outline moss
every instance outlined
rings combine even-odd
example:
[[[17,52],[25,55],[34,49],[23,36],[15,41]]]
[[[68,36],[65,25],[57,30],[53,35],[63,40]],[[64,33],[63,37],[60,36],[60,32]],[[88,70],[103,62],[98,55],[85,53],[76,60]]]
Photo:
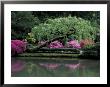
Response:
[[[55,53],[22,53],[24,54],[19,54],[18,57],[75,57],[75,58],[79,56],[79,54],[67,54]]]

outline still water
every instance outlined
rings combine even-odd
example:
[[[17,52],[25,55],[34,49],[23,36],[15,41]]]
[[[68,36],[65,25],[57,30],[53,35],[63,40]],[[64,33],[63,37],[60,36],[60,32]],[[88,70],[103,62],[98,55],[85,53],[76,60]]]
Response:
[[[73,59],[75,60],[65,59],[67,60],[63,59],[37,59],[29,60],[31,59],[23,60],[25,59],[12,58],[11,67],[11,76],[14,77],[99,77],[100,75],[100,60],[93,60],[81,59],[83,60],[79,59]]]

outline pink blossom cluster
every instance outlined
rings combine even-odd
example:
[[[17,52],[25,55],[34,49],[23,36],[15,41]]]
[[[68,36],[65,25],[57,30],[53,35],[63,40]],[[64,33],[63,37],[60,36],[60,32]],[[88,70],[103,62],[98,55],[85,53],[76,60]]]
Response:
[[[82,48],[81,47],[77,40],[72,40],[68,42],[67,41],[66,47],[74,48],[78,49]]]
[[[26,49],[26,43],[20,40],[11,40],[11,52],[12,56],[16,54],[23,53]]]
[[[63,48],[64,47],[62,43],[57,40],[55,41],[50,43],[49,48]]]

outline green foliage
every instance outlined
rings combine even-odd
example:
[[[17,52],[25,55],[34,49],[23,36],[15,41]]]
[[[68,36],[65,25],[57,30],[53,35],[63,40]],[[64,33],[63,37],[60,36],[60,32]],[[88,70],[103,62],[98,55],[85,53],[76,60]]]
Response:
[[[34,44],[36,41],[36,40],[33,35],[32,33],[28,33],[28,35],[26,37],[27,42],[30,43]]]
[[[87,45],[82,49],[85,50],[95,50],[94,47],[95,49],[95,45]]]
[[[96,35],[99,30],[99,27],[97,26],[93,26],[93,23],[92,25],[91,21],[86,20],[79,17],[74,16],[76,17],[67,16],[69,17],[62,17],[53,19],[49,19],[44,23],[42,23],[38,25],[33,28],[32,27],[32,32],[36,40],[40,41],[41,40],[49,40],[58,36],[61,36],[67,34],[68,32],[72,32],[74,33],[70,36],[64,38],[71,38],[69,37],[79,40],[87,38],[87,37],[93,39],[91,40],[95,40],[96,39]]]
[[[99,52],[100,51],[100,43],[97,43],[93,45],[91,44],[92,45],[88,45],[83,48],[82,49],[82,50],[87,51],[95,51]],[[99,54],[101,53],[97,53]]]
[[[46,40],[50,39],[56,36],[57,35],[62,35],[69,31],[70,28],[72,28],[72,30],[76,31],[75,34],[71,35],[67,37],[65,37],[64,41],[63,39],[64,43],[69,39],[73,39],[76,38],[80,40],[80,38],[85,38],[86,34],[87,34],[84,29],[86,28],[88,28],[87,31],[91,31],[90,27],[92,27],[93,30],[95,30],[95,28],[99,28],[96,30],[98,34],[99,33],[100,33],[99,29],[100,23],[100,12],[98,11],[38,11],[12,11],[11,14],[11,25],[12,31],[11,33],[12,39],[25,39],[28,33],[32,31],[31,30],[34,26],[39,28],[38,31],[43,31],[41,35],[41,33],[38,33],[38,37],[37,35],[33,35],[37,38],[35,39],[42,40],[42,39]],[[92,39],[96,38],[96,41],[99,41],[100,38],[95,36],[92,36]],[[84,30],[85,34],[78,36]],[[92,34],[90,35],[95,35],[91,33],[96,33],[95,31],[90,33]],[[75,30],[73,29],[74,27],[76,28]],[[74,17],[75,15],[76,17],[76,18]],[[45,28],[45,30],[42,29]],[[87,36],[91,37],[88,35],[87,35]],[[81,20],[81,24],[80,22]],[[69,16],[70,15],[72,16]],[[38,25],[40,26],[37,26]],[[40,30],[41,29],[43,30]],[[82,30],[79,30],[80,29]],[[44,36],[41,36],[42,35]]]
[[[43,23],[49,18],[53,18],[52,19],[60,17],[68,17],[71,13],[72,18],[74,16],[80,17],[86,20],[90,20],[93,24],[97,24],[95,23],[100,24],[100,11],[40,11],[38,12],[34,11],[33,14],[34,16],[39,18],[40,22]]]
[[[31,29],[33,26],[38,24],[39,22],[38,18],[33,16],[32,13],[33,12],[24,11],[26,12],[22,11],[14,11],[12,12],[11,13],[11,18],[12,22],[11,20],[12,35],[12,39],[21,39],[25,38],[25,36],[29,31],[30,33]]]

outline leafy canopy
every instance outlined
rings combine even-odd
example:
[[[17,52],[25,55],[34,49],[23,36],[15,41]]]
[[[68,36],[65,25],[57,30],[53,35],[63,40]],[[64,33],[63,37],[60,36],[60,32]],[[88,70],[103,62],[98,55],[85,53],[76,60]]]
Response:
[[[34,38],[38,41],[45,40],[49,40],[58,36],[61,36],[67,34],[67,32],[75,31],[68,37],[65,38],[67,38],[71,37],[73,40],[73,38],[78,40],[80,41],[81,39],[92,38],[90,39],[94,40],[96,39],[96,35],[98,31],[99,33],[99,26],[94,26],[92,22],[91,24],[91,21],[83,19],[79,17],[74,16],[74,17],[69,16],[67,17],[62,17],[53,19],[49,19],[43,23],[40,24],[35,26],[36,27],[32,28],[32,32],[34,36]]]

